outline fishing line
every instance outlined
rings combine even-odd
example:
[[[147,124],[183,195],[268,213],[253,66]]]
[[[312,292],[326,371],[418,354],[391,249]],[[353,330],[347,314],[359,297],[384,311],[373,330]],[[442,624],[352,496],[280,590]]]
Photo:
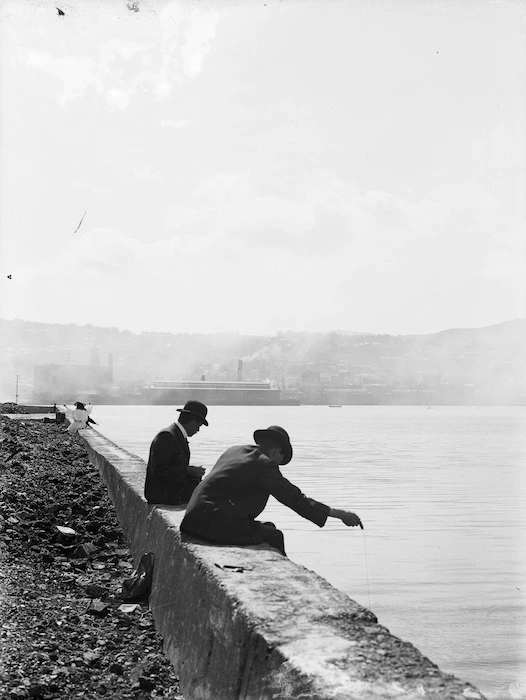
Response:
[[[365,567],[367,584],[368,600],[368,606],[371,610],[370,587],[369,575],[368,566],[368,558],[367,553],[366,540],[365,529],[362,528],[363,538],[364,549],[365,563]]]

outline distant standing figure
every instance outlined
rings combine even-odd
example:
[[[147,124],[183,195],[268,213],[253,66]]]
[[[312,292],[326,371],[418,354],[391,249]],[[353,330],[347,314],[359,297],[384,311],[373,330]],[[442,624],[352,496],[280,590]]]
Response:
[[[208,409],[205,405],[197,401],[187,401],[183,409],[177,409],[180,413],[179,420],[159,432],[152,441],[149,454],[144,492],[147,503],[174,505],[187,503],[191,495],[203,476],[204,468],[189,465],[190,453],[188,439],[197,433],[202,425],[209,426],[206,417]]]
[[[209,474],[197,488],[190,499],[180,528],[183,533],[217,543],[243,545],[267,543],[285,555],[283,533],[271,522],[261,522],[255,519],[264,510],[270,494],[283,504],[320,527],[324,525],[328,517],[338,518],[346,525],[363,527],[359,516],[352,512],[333,508],[307,497],[293,484],[282,475],[278,465],[287,465],[292,459],[293,450],[287,433],[281,426],[271,426],[266,429],[256,430],[254,434],[255,444],[231,447],[221,456]]]
[[[74,404],[76,408],[73,410],[67,408],[66,414],[71,420],[70,424],[67,430],[71,435],[77,434],[78,431],[86,428],[88,423],[89,415],[93,407],[90,403],[87,407],[84,403],[78,401]]]

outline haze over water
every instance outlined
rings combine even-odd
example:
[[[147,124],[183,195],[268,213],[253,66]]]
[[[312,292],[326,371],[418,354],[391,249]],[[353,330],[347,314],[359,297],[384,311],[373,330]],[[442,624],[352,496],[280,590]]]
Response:
[[[374,613],[392,633],[412,643],[444,670],[473,683],[491,699],[526,698],[526,508],[526,409],[522,407],[388,407],[375,406],[213,407],[209,409],[210,426],[191,439],[192,463],[210,468],[222,451],[231,445],[251,442],[254,429],[278,423],[289,431],[294,449],[294,460],[281,471],[309,496],[335,507],[345,507],[360,514],[366,530],[347,529],[340,521],[330,519],[322,530],[271,499],[261,518],[272,520],[284,531],[288,557],[314,570]],[[146,459],[153,434],[177,418],[176,406],[96,406],[93,415],[100,431],[118,444]]]

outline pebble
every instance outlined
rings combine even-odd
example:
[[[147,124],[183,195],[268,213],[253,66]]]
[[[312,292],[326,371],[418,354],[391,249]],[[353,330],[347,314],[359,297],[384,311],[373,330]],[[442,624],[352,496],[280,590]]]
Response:
[[[118,663],[111,663],[109,667],[110,672],[115,674],[118,675],[122,675],[124,671],[124,667],[122,664]]]

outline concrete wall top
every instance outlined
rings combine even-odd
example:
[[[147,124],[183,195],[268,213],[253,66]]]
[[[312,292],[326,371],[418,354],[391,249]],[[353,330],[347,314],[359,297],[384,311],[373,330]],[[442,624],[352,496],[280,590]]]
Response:
[[[3,413],[2,415],[8,418],[21,421],[28,420],[38,420],[43,421],[44,417],[53,417],[54,419],[55,413],[44,413],[40,412],[40,413],[29,414],[25,413],[15,414],[11,414]]]
[[[143,460],[114,444],[92,429],[80,431],[91,461],[99,467],[136,561],[146,550],[154,553],[154,578],[150,602],[156,625],[164,640],[165,651],[179,673],[181,687],[187,700],[288,700],[293,697],[308,700],[361,700],[434,698],[438,700],[483,700],[483,695],[471,685],[443,672],[412,645],[397,638],[378,622],[374,614],[354,601],[315,573],[281,555],[267,545],[245,547],[212,545],[182,536],[178,529],[185,509],[181,507],[149,506],[142,496],[146,467]]]

